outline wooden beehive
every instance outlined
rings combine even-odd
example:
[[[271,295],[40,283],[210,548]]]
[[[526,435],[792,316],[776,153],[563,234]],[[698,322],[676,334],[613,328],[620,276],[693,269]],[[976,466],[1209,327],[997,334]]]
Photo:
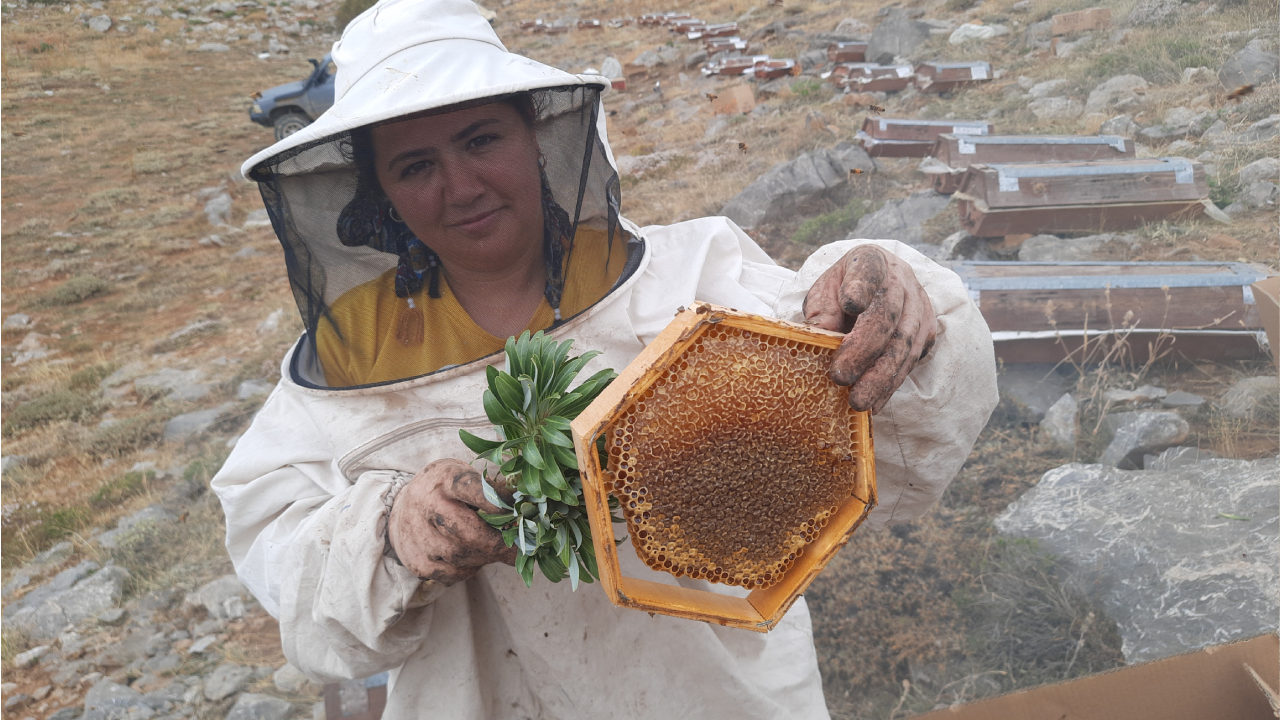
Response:
[[[714,38],[726,38],[735,36],[739,30],[737,22],[731,22],[729,23],[711,24],[707,25],[698,31],[692,31],[688,33],[687,37],[691,40]]]
[[[937,93],[946,92],[965,86],[989,81],[993,78],[990,64],[984,61],[974,62],[923,62],[915,68],[915,81],[918,88],[923,92]]]
[[[1267,268],[1238,262],[1018,262],[961,261],[952,265],[992,331],[997,357],[1008,363],[1059,362],[1076,353],[1074,361],[1081,362],[1087,353],[1082,345],[1110,341],[1115,330],[1122,330],[1130,348],[1124,357],[1141,364],[1148,361],[1152,347],[1162,346],[1170,350],[1169,359],[1193,358],[1197,361],[1229,362],[1264,357],[1259,340],[1263,327],[1259,306],[1250,285],[1269,275]]]
[[[794,59],[770,59],[757,63],[753,69],[743,74],[753,74],[759,80],[771,80],[790,75],[798,75],[801,69]]]
[[[825,374],[843,335],[700,303],[680,311],[671,323],[571,425],[602,585],[612,602],[619,606],[764,632],[772,628],[849,537],[877,501],[870,414],[850,409],[845,388],[834,384]],[[746,598],[622,575],[608,508],[610,494],[621,502],[632,550],[650,568],[670,574],[749,588]],[[607,462],[602,466],[597,443],[603,442]]]
[[[885,157],[926,157],[932,150],[937,138],[943,134],[972,135],[988,135],[992,129],[991,124],[983,121],[943,120],[919,120],[899,118],[867,117],[856,136],[870,156]]]
[[[1053,15],[1051,19],[1051,32],[1053,36],[1062,36],[1081,31],[1107,29],[1111,24],[1111,8],[1099,7],[1094,7],[1078,11]]]
[[[736,51],[741,52],[746,52],[748,48],[748,43],[737,36],[732,36],[728,37],[710,37],[704,38],[704,48],[710,56],[720,52]]]
[[[1135,157],[1133,140],[1116,136],[1026,135],[988,135],[982,136],[941,134],[929,154],[950,170],[943,172],[941,166],[932,171],[934,189],[941,193],[953,193],[958,189],[965,171],[971,164],[1093,161],[1129,158]]]
[[[969,166],[956,196],[962,225],[971,235],[989,237],[1028,233],[1079,232],[1102,232],[1131,229],[1148,222],[1177,218],[1189,218],[1204,214],[1208,188],[1202,164],[1187,159],[1170,157],[1068,163],[976,164]]]
[[[861,63],[865,62],[868,43],[849,41],[842,41],[829,44],[827,50],[828,61],[834,63]]]
[[[888,66],[871,63],[840,63],[833,68],[830,78],[834,84],[848,87],[854,92],[896,92],[904,89],[911,83],[914,76],[912,67],[908,65]]]

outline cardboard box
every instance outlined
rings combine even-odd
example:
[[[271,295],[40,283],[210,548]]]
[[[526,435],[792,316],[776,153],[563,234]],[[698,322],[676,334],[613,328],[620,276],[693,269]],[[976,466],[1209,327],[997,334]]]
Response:
[[[1061,36],[1080,31],[1104,29],[1111,26],[1111,9],[1102,7],[1095,7],[1079,11],[1060,14],[1052,16],[1052,27],[1051,31],[1053,36]]]
[[[1251,287],[1261,323],[1266,333],[1271,354],[1274,361],[1280,369],[1280,276],[1273,276],[1252,284]]]
[[[1280,676],[1280,642],[1275,635],[1263,635],[1248,640],[1223,645],[1058,684],[1046,686],[916,716],[915,720],[1123,720],[1273,720],[1274,689]],[[1266,682],[1268,690],[1259,687]]]

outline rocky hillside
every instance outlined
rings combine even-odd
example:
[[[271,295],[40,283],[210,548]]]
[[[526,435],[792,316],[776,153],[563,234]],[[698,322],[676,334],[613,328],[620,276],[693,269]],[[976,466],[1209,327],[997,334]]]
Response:
[[[305,77],[335,38],[335,1],[183,3],[166,0],[112,0],[70,4],[22,0],[2,5],[2,240],[4,717],[282,718],[317,713],[318,690],[283,662],[274,622],[234,580],[222,544],[222,517],[206,485],[278,377],[278,361],[301,327],[256,189],[236,173],[241,160],[272,142],[271,130],[249,123],[250,93]],[[724,213],[738,220],[779,262],[795,266],[821,243],[853,236],[899,238],[943,261],[961,257],[1251,261],[1277,268],[1277,190],[1280,131],[1274,4],[1257,0],[1116,2],[1107,28],[1051,38],[1052,15],[1088,7],[1084,2],[950,0],[885,6],[869,2],[592,3],[509,0],[493,7],[495,28],[510,48],[566,70],[624,74],[628,88],[606,95],[610,140],[622,174],[623,213],[643,225]],[[1102,422],[1113,409],[1178,413],[1173,442],[1245,461],[1277,455],[1270,390],[1264,365],[1183,364],[1175,367],[1091,369],[1065,376],[1046,403],[1012,390],[943,504],[927,518],[880,535],[860,534],[809,593],[829,700],[835,718],[894,716],[1121,664],[1128,619],[1114,619],[1114,601],[1060,591],[1074,572],[1028,542],[997,540],[995,519],[1045,472],[1072,460],[1091,463],[1104,455],[1122,421]],[[952,200],[932,191],[914,159],[869,158],[852,140],[866,118],[876,116],[987,120],[1001,133],[1121,134],[1136,141],[1139,156],[1183,156],[1205,164],[1214,201],[1232,219],[1156,223],[1122,234],[972,242],[960,235]],[[992,81],[948,93],[846,93],[827,82],[827,45],[838,40],[866,40],[882,61],[986,60]],[[683,9],[711,22],[737,21],[748,52],[796,60],[801,73],[767,81],[703,76],[704,49],[664,28],[608,20]],[[1105,399],[1105,390],[1135,390],[1146,383],[1201,398],[1198,405],[1169,409],[1161,397]],[[1040,425],[1048,406],[1068,391],[1079,405],[1064,428],[1061,408]],[[561,35],[523,30],[520,23],[537,19],[571,28]],[[982,595],[999,576],[1001,601]],[[1035,524],[1013,514],[1001,528]],[[577,21],[595,18],[604,27],[578,30]]]

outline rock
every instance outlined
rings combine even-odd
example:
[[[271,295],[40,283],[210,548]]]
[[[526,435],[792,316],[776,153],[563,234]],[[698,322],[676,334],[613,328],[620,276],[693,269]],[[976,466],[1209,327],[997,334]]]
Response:
[[[123,624],[128,619],[128,615],[127,611],[121,608],[110,608],[102,613],[99,617],[99,622],[104,625],[109,626],[118,626]]]
[[[1046,20],[1040,22],[1030,23],[1024,33],[1023,42],[1026,47],[1033,50],[1043,51],[1049,50],[1052,44],[1052,20]]]
[[[1163,406],[1168,407],[1197,407],[1203,404],[1205,401],[1203,397],[1182,391],[1175,391],[1165,396],[1161,401]]]
[[[1266,181],[1275,182],[1280,180],[1280,159],[1266,157],[1255,161],[1239,170],[1238,177],[1240,184],[1246,187],[1260,181]]]
[[[5,456],[0,456],[0,474],[4,474],[21,466],[25,461],[25,456],[15,455],[9,455]]]
[[[697,50],[685,56],[683,62],[685,68],[695,68],[700,66],[708,60],[709,56],[708,52],[704,50]]]
[[[246,400],[255,397],[269,395],[274,388],[273,384],[260,380],[248,380],[240,383],[237,392],[237,400]]]
[[[1067,41],[1061,38],[1053,46],[1054,55],[1058,58],[1063,59],[1071,57],[1076,49],[1082,46],[1085,46],[1093,42],[1093,36],[1090,34],[1085,34],[1073,41]]]
[[[937,193],[931,189],[917,192],[902,200],[889,200],[876,212],[863,216],[852,233],[852,237],[872,239],[894,239],[910,244],[919,244],[924,242],[922,224],[942,212],[947,207],[951,196]]]
[[[88,20],[87,26],[95,32],[104,33],[111,29],[113,23],[111,18],[105,14],[101,14]]]
[[[215,423],[221,415],[235,408],[235,403],[225,403],[210,409],[181,414],[170,419],[166,424],[162,435],[166,441],[180,441],[207,431]]]
[[[611,80],[624,79],[625,75],[622,65],[615,57],[606,57],[601,64],[600,69],[600,74]]]
[[[1164,389],[1149,385],[1144,385],[1136,389],[1132,390],[1109,389],[1103,393],[1103,399],[1108,402],[1115,403],[1132,403],[1151,402],[1165,397],[1168,393]]]
[[[1278,541],[1277,460],[1267,459],[1255,461],[1211,460],[1165,471],[1126,472],[1098,465],[1074,464],[1052,470],[994,521],[1001,535],[1036,539],[1041,549],[1066,560],[1078,569],[1077,584],[1100,590],[1099,605],[1118,626],[1126,663],[1138,663],[1274,631],[1280,606],[1275,591]],[[1220,513],[1248,520],[1224,518]]]
[[[31,583],[32,579],[30,575],[25,573],[20,572],[15,574],[11,580],[3,586],[3,590],[0,593],[0,597],[7,598],[19,590],[27,586]]]
[[[797,81],[797,78],[792,76],[786,76],[768,81],[759,85],[756,91],[757,97],[762,99],[780,97],[789,97],[793,95],[791,88],[793,84]]]
[[[1180,6],[1179,0],[1140,0],[1130,12],[1126,22],[1132,26],[1144,26],[1160,24],[1172,19],[1173,15],[1177,12]]]
[[[1237,419],[1247,418],[1269,407],[1274,410],[1280,390],[1280,381],[1274,376],[1263,376],[1243,379],[1235,383],[1215,404],[1216,409],[1227,417]]]
[[[82,720],[146,720],[157,714],[144,700],[142,694],[124,685],[118,684],[108,679],[103,679],[93,685],[85,697],[85,707]]]
[[[859,39],[863,35],[872,32],[872,28],[867,23],[855,18],[843,18],[834,29],[834,33],[839,36],[855,39]]]
[[[29,328],[32,324],[32,320],[31,316],[24,313],[13,313],[4,320],[2,328],[8,330]]]
[[[203,43],[199,46],[198,51],[205,52],[229,52],[231,48],[227,45],[220,43]]]
[[[193,654],[200,654],[202,653],[217,642],[217,637],[213,635],[207,635],[199,638],[188,648],[188,653]]]
[[[1077,100],[1061,96],[1047,97],[1035,100],[1028,104],[1028,108],[1039,120],[1048,120],[1071,119],[1078,117],[1084,112],[1084,105]]]
[[[1071,383],[1057,371],[1056,365],[1044,363],[1013,363],[1004,365],[997,378],[999,393],[1015,400],[1033,414],[1037,420],[1043,418],[1050,407],[1066,393]]]
[[[24,567],[37,571],[42,571],[47,568],[60,565],[73,555],[74,547],[71,542],[63,541],[34,556]]]
[[[1163,124],[1167,126],[1188,126],[1205,116],[1207,113],[1202,111],[1198,112],[1184,106],[1178,106],[1167,109],[1163,115],[1162,120]]]
[[[220,226],[228,224],[231,218],[232,203],[232,199],[229,193],[223,191],[207,200],[204,205],[204,212],[209,223],[214,226]]]
[[[84,711],[84,706],[72,706],[57,711],[47,717],[46,720],[80,720]]]
[[[794,160],[776,165],[727,202],[720,213],[747,230],[782,218],[795,211],[797,205],[816,198],[847,182],[849,171],[854,168],[874,172],[875,164],[861,147],[847,142],[843,142],[830,149],[819,149],[803,154]]]
[[[270,334],[278,331],[284,313],[284,309],[278,309],[271,312],[256,328],[256,333],[260,335]]]
[[[250,212],[247,216],[245,221],[242,226],[245,229],[264,227],[272,227],[268,212],[264,209],[258,209]]]
[[[1121,136],[1122,137],[1134,137],[1137,133],[1139,128],[1129,115],[1120,115],[1111,118],[1103,122],[1098,130],[1101,134]]]
[[[248,591],[232,573],[205,584],[193,593],[187,595],[183,605],[205,608],[209,616],[214,619],[226,619],[228,615],[225,607],[228,601],[234,598],[242,600],[249,595]]]
[[[1252,44],[1239,51],[1226,61],[1218,73],[1218,79],[1225,88],[1232,89],[1246,84],[1260,85],[1275,79],[1280,73],[1280,56],[1272,52],[1268,52]]]
[[[1033,84],[1026,90],[1029,96],[1034,99],[1038,99],[1052,96],[1055,91],[1069,84],[1069,80],[1060,78]],[[1029,80],[1029,79],[1019,77],[1018,80],[1020,87],[1024,79]]]
[[[637,156],[621,155],[615,158],[618,169],[620,175],[627,176],[641,177],[647,173],[656,171],[663,168],[672,160],[680,154],[675,151],[661,151],[649,154]]]
[[[239,697],[227,716],[227,720],[285,720],[291,713],[292,707],[289,702],[263,694],[251,693],[245,693]]]
[[[1043,438],[1065,450],[1075,449],[1078,425],[1079,407],[1078,403],[1070,393],[1065,393],[1048,409],[1040,423]]]
[[[1118,75],[1098,85],[1090,93],[1085,105],[1085,113],[1104,113],[1112,109],[1123,110],[1139,104],[1140,100],[1135,90],[1146,89],[1149,85],[1142,77],[1134,75]]]
[[[1019,248],[1018,259],[1022,261],[1051,262],[1070,262],[1094,260],[1096,252],[1109,242],[1123,242],[1133,246],[1137,244],[1138,238],[1134,235],[1105,233],[1098,235],[1075,238],[1062,238],[1052,235],[1037,235],[1024,241]]]
[[[164,368],[154,374],[139,378],[133,382],[135,391],[140,397],[163,393],[167,399],[178,399],[190,401],[197,401],[207,396],[211,390],[210,384],[200,382],[203,378],[203,373],[197,369],[185,371],[172,368]]]
[[[956,28],[951,33],[948,39],[949,44],[957,45],[976,40],[983,41],[1008,34],[1009,30],[1006,26],[999,24],[985,24],[977,25],[970,23],[965,23]]]
[[[119,520],[115,529],[101,533],[95,539],[100,546],[107,548],[115,548],[120,540],[139,526],[175,521],[176,517],[165,510],[159,505],[152,505]]]
[[[1114,413],[1105,418],[1104,426],[1113,433],[1110,443],[1099,458],[1099,463],[1111,467],[1137,468],[1141,466],[1143,454],[1154,453],[1182,442],[1190,431],[1189,425],[1176,412],[1166,411]]]
[[[24,707],[32,701],[30,695],[19,693],[6,698],[3,707],[6,713],[14,712]]]
[[[298,669],[290,663],[287,663],[274,672],[272,676],[275,687],[281,692],[293,694],[302,694],[307,691],[312,684],[308,678]]]
[[[1248,185],[1240,195],[1240,202],[1250,208],[1264,208],[1274,206],[1280,195],[1280,190],[1274,182],[1260,181]]]
[[[798,59],[802,70],[809,70],[818,67],[823,67],[828,63],[826,49],[813,49],[801,53]]]
[[[960,230],[944,239],[940,245],[940,257],[947,260],[972,259],[983,245],[981,239],[971,235],[966,231]]]
[[[203,694],[206,699],[215,702],[226,698],[244,689],[253,676],[253,672],[251,668],[230,663],[224,663],[216,668],[205,680]]]
[[[1203,461],[1218,458],[1216,454],[1211,451],[1185,446],[1169,447],[1158,455],[1144,455],[1143,469],[1163,471],[1187,466]]]
[[[21,668],[26,668],[34,665],[51,650],[54,649],[49,645],[41,645],[29,650],[18,654],[14,656],[14,663]]]
[[[273,55],[288,54],[290,53],[290,47],[274,38],[271,38],[268,43],[267,52]]]
[[[1193,84],[1206,83],[1215,79],[1215,75],[1210,68],[1201,66],[1193,68],[1184,68],[1182,72],[1181,81],[1184,84]]]
[[[50,583],[29,593],[20,601],[5,609],[3,624],[6,629],[17,629],[37,641],[52,640],[66,627],[96,616],[117,604],[120,600],[124,580],[130,575],[126,569],[111,566],[97,571],[97,563],[87,561],[59,574]]]
[[[884,64],[891,63],[895,57],[907,57],[930,37],[929,26],[924,23],[910,19],[908,12],[897,7],[889,10],[886,17],[875,29],[868,42],[867,61]]]

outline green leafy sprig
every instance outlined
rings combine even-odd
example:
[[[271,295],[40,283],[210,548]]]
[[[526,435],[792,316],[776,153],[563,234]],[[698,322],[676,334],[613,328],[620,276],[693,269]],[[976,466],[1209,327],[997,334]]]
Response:
[[[531,335],[526,331],[518,338],[509,338],[505,346],[509,373],[489,365],[483,403],[488,419],[495,424],[498,440],[487,440],[460,429],[461,439],[478,457],[497,465],[513,497],[508,503],[496,490],[488,477],[483,485],[486,499],[501,510],[497,513],[479,512],[480,517],[501,533],[507,546],[518,547],[516,566],[527,586],[531,586],[535,564],[550,581],[557,582],[568,576],[575,591],[580,581],[589,583],[599,576],[587,513],[582,504],[582,484],[569,425],[617,375],[612,369],[601,370],[570,391],[569,386],[586,364],[600,353],[594,351],[569,358],[572,340],[557,342],[539,332]],[[610,513],[617,508],[617,499],[610,497]],[[604,464],[603,441],[596,446]]]

